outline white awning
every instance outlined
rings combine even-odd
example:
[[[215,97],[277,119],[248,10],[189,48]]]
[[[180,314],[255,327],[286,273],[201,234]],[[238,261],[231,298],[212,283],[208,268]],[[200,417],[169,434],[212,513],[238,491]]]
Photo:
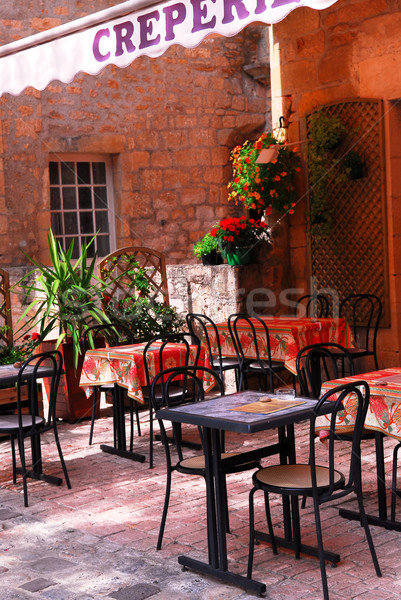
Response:
[[[251,22],[277,23],[296,7],[307,7],[324,10],[338,0],[168,0],[164,2],[159,0],[129,0],[118,5],[60,26],[0,47],[0,95],[7,93],[17,95],[29,85],[41,91],[52,81],[70,82],[79,71],[94,75],[111,63],[119,67],[126,67],[141,55],[157,57],[163,54],[171,45],[176,44],[189,48],[199,45],[204,38],[212,34],[217,34],[227,37],[235,35]]]

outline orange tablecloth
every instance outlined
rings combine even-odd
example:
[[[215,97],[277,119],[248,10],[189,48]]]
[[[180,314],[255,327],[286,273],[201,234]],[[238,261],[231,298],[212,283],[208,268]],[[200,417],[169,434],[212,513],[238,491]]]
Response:
[[[322,386],[321,395],[325,393],[336,386],[356,380],[365,380],[369,385],[371,394],[369,406],[365,422],[365,429],[382,432],[394,438],[401,439],[401,368],[389,368],[382,370],[360,374],[326,382]],[[344,433],[352,431],[355,420],[356,409],[355,402],[355,394],[351,394],[343,400],[344,408],[336,423],[336,431]],[[320,438],[327,437],[327,426],[329,422],[329,417],[319,417],[316,422]]]
[[[291,317],[287,318],[266,316],[262,318],[269,330],[271,354],[273,360],[284,361],[286,368],[296,375],[296,358],[299,350],[305,346],[316,343],[333,342],[340,344],[346,347],[355,347],[355,343],[347,321],[342,318],[322,318],[316,319]],[[218,331],[223,356],[236,357],[235,351],[229,331],[227,322],[216,323]],[[241,340],[247,358],[255,358],[255,351],[250,332],[245,320],[241,329]],[[259,323],[255,319],[255,327],[258,335],[260,331],[259,347],[263,349],[266,345],[264,331]],[[213,353],[218,353],[215,332],[208,328]],[[261,358],[265,357],[262,352]]]
[[[86,351],[80,379],[80,385],[88,396],[92,393],[92,386],[117,383],[128,390],[128,395],[139,402],[144,403],[142,387],[146,385],[146,378],[143,360],[143,351],[146,343],[132,345],[112,347]],[[163,350],[163,369],[173,368],[184,365],[186,348],[184,344],[174,343],[168,343]],[[148,365],[150,374],[153,379],[159,371],[159,350],[161,343],[154,343],[152,350],[148,351],[149,360]],[[211,367],[202,347],[199,359],[199,366]],[[197,347],[192,345],[190,349],[192,365],[196,355]],[[213,387],[214,381],[205,381],[205,389]]]

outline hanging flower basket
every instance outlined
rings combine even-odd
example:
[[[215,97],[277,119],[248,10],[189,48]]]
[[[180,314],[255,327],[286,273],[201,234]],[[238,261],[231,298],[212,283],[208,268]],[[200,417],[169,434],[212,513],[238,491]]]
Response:
[[[293,213],[297,197],[295,186],[295,174],[300,171],[300,160],[298,154],[284,145],[279,148],[277,158],[269,163],[265,164],[257,164],[256,160],[262,150],[278,143],[271,133],[263,133],[256,142],[245,141],[242,146],[238,146],[232,150],[230,157],[232,162],[233,176],[228,185],[229,193],[229,200],[234,201],[236,205],[242,204],[249,209],[265,212],[268,216],[272,209]]]

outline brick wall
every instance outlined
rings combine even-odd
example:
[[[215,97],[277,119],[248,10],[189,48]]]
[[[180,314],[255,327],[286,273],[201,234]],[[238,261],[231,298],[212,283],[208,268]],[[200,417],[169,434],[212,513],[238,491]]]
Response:
[[[128,245],[146,245],[165,252],[169,263],[193,262],[192,245],[220,218],[229,212],[226,186],[231,173],[229,151],[253,133],[263,131],[269,115],[269,90],[244,72],[242,66],[260,58],[267,61],[266,26],[250,26],[233,38],[208,39],[195,49],[173,47],[158,59],[140,58],[123,70],[109,65],[97,77],[79,73],[69,85],[54,81],[42,93],[29,87],[18,98],[5,94],[0,100],[0,227],[3,241],[0,248],[0,265],[6,267],[26,264],[21,249],[46,262],[46,230],[50,227],[48,177],[49,153],[104,153],[112,156],[113,162],[117,239],[117,247]],[[107,0],[91,2],[44,0],[3,0],[0,15],[0,43],[6,43],[116,4]]]

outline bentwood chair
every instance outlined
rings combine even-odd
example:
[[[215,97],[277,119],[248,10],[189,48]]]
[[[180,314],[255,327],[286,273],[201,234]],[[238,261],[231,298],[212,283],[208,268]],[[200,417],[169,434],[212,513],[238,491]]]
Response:
[[[197,365],[199,361],[201,347],[199,340],[188,333],[175,333],[173,334],[165,334],[154,337],[146,343],[143,352],[143,359],[146,381],[146,387],[142,388],[144,398],[149,404],[149,435],[150,439],[149,454],[149,468],[153,468],[153,423],[154,417],[152,405],[150,401],[150,393],[152,385],[152,364],[156,372],[164,371],[171,361],[168,345],[172,343],[181,345],[179,364],[170,366],[188,366],[192,364]],[[170,402],[181,402],[188,396],[188,391],[184,382],[176,380],[174,386],[170,386],[169,394],[170,398]],[[157,398],[162,398],[164,383],[162,379],[158,378],[158,385],[154,388],[153,393]],[[191,349],[191,345],[195,347],[195,354]]]
[[[370,393],[368,384],[363,381],[357,381],[334,388],[326,393],[317,404],[314,415],[310,421],[309,447],[310,457],[310,464],[279,464],[262,468],[253,474],[253,486],[249,498],[250,537],[248,568],[248,578],[252,576],[254,548],[256,538],[254,523],[254,494],[259,490],[264,493],[266,520],[272,545],[273,554],[277,554],[277,545],[272,522],[269,500],[269,495],[274,493],[291,499],[293,523],[293,537],[295,544],[295,557],[299,559],[301,548],[301,534],[299,512],[299,497],[306,496],[313,498],[316,533],[324,600],[329,599],[321,523],[320,506],[324,503],[355,493],[357,497],[361,521],[368,543],[377,576],[381,574],[363,503],[361,484],[361,454],[360,445],[365,417],[368,409]],[[349,394],[355,394],[357,411],[354,434],[347,458],[341,450],[341,467],[335,452],[335,424],[337,415],[343,409],[342,400]],[[324,465],[317,464],[315,437],[315,423],[321,406],[326,400],[333,401],[334,409],[331,418],[329,438],[327,448],[327,458]]]
[[[340,305],[340,316],[347,320],[351,328],[353,335],[358,347],[356,348],[347,348],[353,359],[353,360],[369,356],[373,356],[375,364],[376,370],[379,370],[377,354],[377,339],[378,329],[383,310],[381,301],[379,297],[373,294],[354,294],[345,298]]]
[[[343,347],[336,343],[319,343],[306,346],[299,351],[296,362],[297,375],[300,386],[301,395],[306,397],[320,399],[322,384],[326,381],[334,380],[347,375],[354,375],[354,365],[350,353]],[[342,441],[352,442],[354,433],[341,433],[335,432],[335,440]],[[374,439],[375,434],[371,431],[363,429],[361,439],[366,440]],[[304,496],[301,507],[305,507],[306,498]]]
[[[195,367],[188,366],[169,369],[160,372],[153,381],[151,388],[150,400],[154,411],[167,407],[175,406],[179,404],[204,400],[203,377],[208,376],[213,376],[217,389],[213,393],[224,396],[224,385],[222,379],[211,369],[199,366]],[[167,474],[165,498],[157,544],[157,551],[161,548],[171,493],[172,473],[176,472],[189,475],[196,475],[205,477],[205,460],[203,454],[193,455],[193,451],[188,456],[188,450],[184,449],[182,442],[181,430],[178,423],[172,423],[172,443],[166,429],[165,421],[160,419],[159,423],[161,438],[165,453],[167,469]],[[224,469],[224,474],[235,473],[259,467],[259,460],[251,460]],[[185,399],[182,395],[178,401],[174,393],[171,399],[170,394],[170,389],[174,389],[184,379],[184,387],[191,390]],[[223,452],[221,456],[224,464],[224,459],[241,454],[237,452]],[[227,493],[225,493],[224,501],[227,511]],[[200,440],[202,440],[202,430],[198,428]],[[222,437],[222,448],[224,448],[224,437]],[[228,527],[228,511],[227,513],[227,529]],[[162,389],[162,394],[157,390]]]
[[[252,374],[256,374],[258,379],[259,391],[274,391],[274,378],[278,373],[286,371],[284,362],[273,360],[271,356],[271,351],[269,333],[266,323],[258,317],[251,317],[246,314],[239,313],[230,315],[228,319],[228,325],[229,329],[239,361],[240,367],[239,389],[248,389],[248,376]],[[254,354],[255,358],[249,359],[249,353]],[[261,331],[257,333],[256,325]]]
[[[329,308],[330,310],[329,302],[327,297],[321,294],[308,294],[302,296],[296,301],[295,314],[301,317],[327,318],[329,314]]]
[[[138,343],[139,342],[127,328],[121,325],[103,324],[98,324],[88,327],[85,331],[82,338],[82,348],[84,353],[88,350],[106,346],[107,345],[112,347],[121,345]],[[96,415],[100,401],[100,393],[112,394],[114,403],[115,384],[104,384],[100,386],[93,386],[93,398],[91,420],[89,440],[89,446],[93,441],[94,426]],[[130,404],[131,437],[130,444],[131,452],[133,445],[133,413],[135,413],[138,435],[141,436],[141,432],[138,408],[137,403],[131,398],[129,398]],[[116,442],[116,432],[114,431],[115,444]]]
[[[298,353],[296,361],[296,367],[300,390],[302,396],[318,399],[320,395],[321,388],[324,381],[334,380],[346,375],[354,375],[354,367],[351,354],[342,345],[335,343],[318,343],[303,347]]]
[[[206,346],[210,363],[218,375],[222,378],[224,373],[228,371],[234,371],[237,391],[239,390],[239,374],[240,362],[238,357],[227,357],[223,355],[220,342],[218,330],[214,321],[209,317],[203,314],[195,313],[187,313],[186,318],[187,325],[191,334],[199,339]],[[212,351],[211,331],[215,341],[214,350],[214,355]]]
[[[27,477],[29,477],[60,485],[61,479],[48,475],[44,475],[42,469],[41,446],[41,435],[48,431],[53,431],[56,444],[67,487],[72,488],[63,456],[57,429],[57,422],[55,414],[57,395],[60,377],[63,368],[61,352],[56,351],[35,354],[25,361],[19,369],[16,386],[17,392],[17,409],[16,414],[8,414],[0,415],[0,434],[10,435],[12,455],[13,481],[15,484],[18,471],[22,474],[24,505],[28,506]],[[43,416],[39,415],[38,386],[44,375],[38,371],[41,367],[46,367],[46,378],[49,383],[49,394],[47,414]],[[25,439],[31,440],[31,457],[32,465],[30,471],[27,467],[25,451]],[[17,469],[15,445],[15,441],[17,441],[21,465],[21,469]],[[26,401],[23,395],[24,390],[29,397]]]
[[[318,399],[320,397],[322,384],[326,381],[337,379],[349,375],[354,375],[354,364],[351,355],[347,349],[336,343],[322,343],[307,346],[301,349],[297,355],[296,368],[302,396]],[[336,439],[343,441],[352,441],[354,433],[336,433]],[[362,432],[361,439],[366,440],[374,439],[375,433],[364,428]]]

